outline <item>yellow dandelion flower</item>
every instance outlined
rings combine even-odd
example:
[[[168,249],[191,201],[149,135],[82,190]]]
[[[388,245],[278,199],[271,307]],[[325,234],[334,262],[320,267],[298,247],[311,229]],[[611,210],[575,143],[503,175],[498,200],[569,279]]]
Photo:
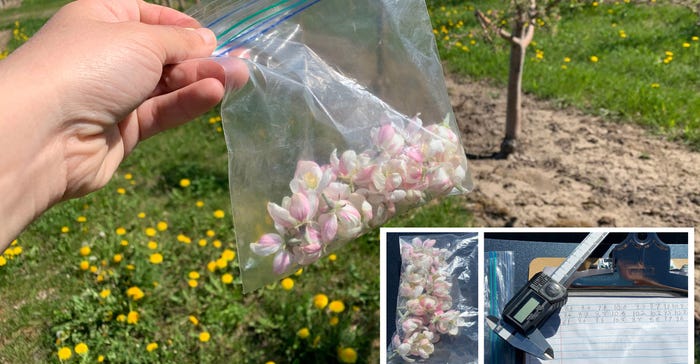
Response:
[[[231,284],[233,281],[233,277],[231,274],[227,273],[223,275],[222,274],[221,281],[225,284]]]
[[[113,261],[116,263],[122,262],[123,258],[122,254],[115,254],[113,257]]]
[[[86,256],[90,255],[91,251],[91,248],[88,246],[82,246],[79,251],[79,254],[82,256]]]
[[[264,364],[277,364],[273,361],[268,361]]]
[[[223,243],[219,240],[214,240],[212,243],[212,245],[216,248],[221,248],[222,244]]]
[[[134,311],[131,311],[127,314],[126,321],[129,324],[137,324],[140,316],[138,312]]]
[[[177,240],[180,242],[187,244],[191,243],[191,238],[190,238],[183,234],[179,234],[177,237]]]
[[[103,274],[99,274],[98,276],[97,274],[96,281],[98,283],[100,283],[104,281],[104,276]]]
[[[154,241],[149,241],[147,244],[148,249],[153,250],[157,249],[158,247],[158,243]]]
[[[696,36],[692,36],[691,40],[694,41],[700,41],[700,37]]]
[[[74,349],[75,353],[79,355],[83,355],[87,353],[89,350],[88,346],[83,342],[81,342],[77,344]]]
[[[161,264],[163,261],[163,256],[159,253],[152,253],[149,258],[149,262],[153,264]]]
[[[651,86],[651,88],[659,88],[660,86],[660,84],[658,83],[653,83],[649,86]]]
[[[598,2],[594,1],[593,3],[592,1],[592,6],[595,7],[596,7],[600,4]]]
[[[126,234],[126,229],[122,227],[118,227],[115,231],[116,235],[121,236]]]
[[[213,212],[213,216],[218,219],[221,219],[225,217],[225,213],[224,211],[219,209],[220,210],[216,210]]]
[[[168,225],[167,222],[163,221],[159,221],[156,226],[157,230],[160,231],[164,231],[168,229]]]
[[[126,173],[124,176],[125,179],[127,180],[131,180],[133,179],[133,175],[130,173]]]
[[[116,321],[119,322],[125,322],[126,320],[126,315],[122,314],[120,314],[116,317]]]
[[[139,212],[137,215],[138,218],[143,219],[146,217],[146,213],[144,212]]]
[[[203,207],[205,205],[203,201],[199,200],[197,202],[196,200],[195,206],[199,208]]]
[[[205,247],[207,244],[208,243],[206,239],[201,239],[198,241],[198,245],[201,247]]]
[[[135,266],[132,264],[128,264],[126,267],[127,270],[135,270]]]
[[[563,61],[566,63],[572,62],[571,61],[570,57],[564,57]]]
[[[88,261],[84,260],[82,261],[81,261],[79,266],[81,270],[85,271],[89,269],[90,265]]]
[[[120,245],[125,247],[129,245],[129,244],[128,240],[121,240]]]
[[[76,219],[77,222],[82,223],[86,222],[87,220],[88,219],[84,216],[78,216]]]
[[[103,289],[100,293],[100,297],[104,299],[105,298],[109,297],[111,293],[111,290],[107,289]]]
[[[154,342],[150,342],[152,343],[147,344],[146,348],[147,352],[151,352],[157,349],[158,348],[158,344]]]
[[[188,318],[189,321],[195,326],[199,324],[199,320],[194,316],[193,315],[189,315]]]
[[[186,178],[182,178],[179,183],[181,187],[185,188],[190,186],[191,185],[191,181],[188,179]]]
[[[691,43],[685,42],[681,45],[685,48],[689,48],[691,45],[689,44]]]
[[[320,310],[325,308],[328,304],[329,300],[327,296],[325,294],[319,293],[321,294],[316,294],[313,298],[313,303],[316,308]]]
[[[63,226],[61,229],[61,233],[63,233],[64,234],[69,232],[70,230],[71,229],[67,226]]]
[[[354,312],[358,312],[360,311],[360,307],[355,305],[354,306],[353,304],[352,309]]]
[[[104,362],[105,357],[103,356],[105,355],[99,355],[97,359],[97,362],[100,363]]]
[[[221,257],[221,258],[227,261],[231,261],[234,260],[236,255],[234,251],[230,249],[226,249],[222,252]]]
[[[356,362],[358,357],[357,352],[352,348],[339,348],[338,351],[338,358],[342,363],[346,363],[351,364]]]
[[[600,60],[599,59],[598,57],[594,55],[595,56],[591,56],[590,59],[590,60],[592,63],[596,63]]]
[[[188,280],[188,283],[189,287],[194,288],[196,288],[198,285],[198,281],[196,280],[190,279],[192,280]]]
[[[7,259],[3,256],[0,255],[0,266],[3,266],[7,264]]]
[[[18,244],[18,239],[16,239],[11,242],[11,246],[14,246]]]
[[[296,276],[301,276],[303,272],[303,268],[299,268],[294,274]]]
[[[188,278],[191,279],[198,279],[200,278],[200,274],[196,271],[191,271],[190,273],[189,271]]]
[[[202,342],[208,342],[210,339],[210,335],[208,332],[204,331],[199,334],[199,341]]]
[[[343,302],[340,300],[335,300],[331,302],[330,302],[328,307],[330,311],[336,313],[340,313],[344,311],[345,310],[345,306]]]
[[[214,272],[216,270],[217,266],[217,262],[215,261],[210,261],[207,265],[207,270],[211,272]]]
[[[220,258],[216,260],[216,264],[215,262],[217,268],[222,269],[228,266],[228,262],[226,259]]]
[[[561,65],[561,69],[564,70],[568,69],[567,65]]]
[[[332,262],[336,261],[337,259],[337,255],[335,254],[330,254],[328,257],[328,259]]]
[[[98,269],[97,267],[93,265],[94,266],[90,266],[89,269],[89,271],[92,273],[96,273]]]
[[[70,359],[72,356],[72,351],[70,348],[66,347],[61,347],[58,351],[57,353],[59,360],[63,361],[66,360]]]
[[[331,316],[329,320],[329,325],[334,326],[336,326],[339,322],[339,318],[336,316]]]
[[[137,286],[133,286],[129,288],[128,288],[126,292],[127,296],[131,298],[135,301],[142,299],[145,295],[143,291]]]
[[[124,188],[120,187],[118,188],[117,188],[116,192],[121,195],[123,195],[127,192],[126,191]]]
[[[310,336],[310,332],[308,328],[305,327],[297,331],[297,336],[301,338],[301,339],[305,339],[309,337]]]
[[[205,234],[206,234],[207,237],[214,237],[216,233],[212,230],[211,229],[207,230]]]
[[[293,280],[290,278],[286,278],[282,280],[280,284],[283,289],[288,291],[292,289],[294,286],[294,280]]]
[[[674,53],[670,51],[666,51],[665,54],[668,57],[673,57]]]
[[[157,233],[157,231],[156,229],[152,227],[149,227],[144,230],[145,234],[150,237],[154,237]]]

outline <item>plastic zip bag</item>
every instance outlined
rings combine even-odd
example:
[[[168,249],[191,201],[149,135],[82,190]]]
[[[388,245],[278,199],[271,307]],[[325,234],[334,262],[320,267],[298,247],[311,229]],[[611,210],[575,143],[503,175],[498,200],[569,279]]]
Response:
[[[387,351],[388,363],[397,363],[417,361],[435,363],[477,363],[478,332],[477,317],[478,308],[477,285],[477,233],[470,234],[450,234],[406,236],[399,236],[402,264],[396,312],[396,330]]]
[[[400,213],[443,195],[468,191],[472,185],[457,127],[450,104],[424,0],[294,1],[244,1],[230,2],[215,0],[204,3],[189,13],[213,29],[220,39],[216,55],[243,54],[250,71],[249,82],[239,91],[228,91],[222,106],[223,127],[229,152],[229,182],[243,286],[248,291],[277,280],[318,259]]]
[[[485,271],[485,312],[489,315],[497,317],[501,317],[503,309],[513,295],[514,267],[513,251],[489,251],[486,258],[484,267]],[[516,363],[516,353],[514,348],[502,339],[486,325],[484,325],[485,335],[485,356],[484,363],[489,364],[507,364]]]

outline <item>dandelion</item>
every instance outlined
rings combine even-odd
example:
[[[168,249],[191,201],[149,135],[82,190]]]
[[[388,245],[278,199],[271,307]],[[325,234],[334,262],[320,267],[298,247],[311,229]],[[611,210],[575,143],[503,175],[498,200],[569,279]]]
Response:
[[[126,229],[122,227],[119,227],[115,229],[115,231],[116,235],[121,236],[126,234]]]
[[[92,265],[89,267],[89,271],[92,273],[96,273],[98,269],[96,266]]]
[[[599,60],[600,59],[596,56],[594,55],[590,57],[590,61],[593,63],[597,63]]]
[[[91,251],[91,249],[89,246],[85,245],[80,248],[79,253],[82,256],[86,256],[90,255]]]
[[[127,180],[131,180],[133,179],[133,175],[130,173],[126,173],[124,176],[125,179]]]
[[[125,247],[129,245],[129,244],[128,240],[121,240],[120,245]]]
[[[204,331],[199,334],[199,341],[202,342],[208,342],[210,339],[210,335],[208,332]]]
[[[120,314],[116,317],[116,321],[119,322],[125,322],[126,320],[126,315],[122,314]]]
[[[190,186],[191,182],[189,179],[185,178],[182,178],[179,183],[181,187],[185,188]]]
[[[74,349],[75,353],[79,355],[83,355],[87,353],[89,349],[88,350],[88,346],[85,343],[81,342],[77,344]]]
[[[198,279],[200,278],[200,274],[196,271],[191,271],[190,273],[189,271],[188,278],[191,279]]]
[[[335,254],[330,254],[328,257],[328,258],[331,262],[335,262],[337,259],[337,255]]]
[[[208,237],[214,237],[216,233],[212,230],[210,229],[206,231],[205,235]]]
[[[97,362],[100,363],[104,362],[104,358],[105,359],[103,355],[99,355],[97,359]]]
[[[3,256],[0,255],[0,266],[3,266],[7,264],[7,259]]]
[[[685,42],[681,45],[685,48],[689,48],[691,45],[689,44],[691,43]]]
[[[197,325],[199,324],[199,320],[194,316],[193,315],[189,315],[188,318],[191,323],[196,326]]]
[[[303,268],[299,268],[294,274],[296,276],[301,276],[303,272]]]
[[[149,258],[149,262],[153,264],[161,264],[163,261],[163,256],[159,253],[152,253]]]
[[[117,188],[116,192],[121,195],[123,195],[127,192],[126,191],[124,188],[120,187],[121,188]]]
[[[67,226],[63,226],[61,229],[61,233],[63,233],[64,234],[69,232],[70,230],[71,229]]]
[[[199,208],[203,207],[205,205],[203,201],[199,200],[197,202],[196,200],[195,206]]]
[[[177,240],[180,242],[187,244],[191,243],[191,238],[190,238],[183,234],[179,234],[177,237]]]
[[[221,277],[221,281],[225,284],[231,284],[233,281],[233,277],[231,274],[227,273]]]
[[[135,270],[135,266],[132,264],[128,264],[126,267],[127,270]]]
[[[128,288],[126,292],[127,296],[131,298],[135,301],[137,301],[141,299],[145,296],[144,292],[137,286],[133,286],[129,288]]]
[[[90,265],[88,261],[84,260],[82,261],[81,261],[79,266],[81,270],[86,271],[89,269]]]
[[[310,336],[310,332],[308,328],[305,327],[297,331],[297,336],[302,339],[305,339],[309,337]]]
[[[167,222],[163,221],[159,221],[156,226],[157,230],[162,232],[168,229],[168,225]]]
[[[157,349],[158,348],[158,344],[154,342],[150,342],[152,343],[147,344],[146,348],[147,352],[151,352]]]
[[[152,227],[149,227],[144,230],[145,234],[149,237],[154,237],[157,233],[156,229]]]
[[[351,364],[356,362],[358,357],[357,353],[354,349],[350,348],[339,348],[338,351],[338,359],[343,363],[347,363]]]
[[[600,4],[596,1],[594,1],[594,3],[593,1],[591,5],[594,7],[596,7]]]
[[[131,311],[127,314],[126,321],[129,324],[137,324],[140,316],[138,312],[134,311]]]
[[[329,325],[334,326],[336,326],[339,322],[339,318],[336,316],[332,316],[329,320]]]
[[[215,263],[217,268],[222,269],[228,266],[228,262],[227,260],[223,258],[218,258]]]
[[[316,308],[320,310],[325,308],[328,304],[329,300],[327,296],[325,294],[319,293],[321,294],[316,294],[313,298],[313,303]]]
[[[139,212],[137,215],[138,218],[143,219],[146,217],[146,213],[144,212]]]
[[[218,219],[221,219],[225,217],[225,215],[224,211],[219,209],[220,210],[216,210],[213,212],[213,216]]]
[[[561,65],[561,69],[564,70],[568,69],[567,65]]]
[[[188,286],[192,288],[196,288],[198,285],[198,281],[196,280],[191,279],[189,280],[188,281]]]
[[[104,299],[105,298],[109,297],[111,293],[111,290],[107,289],[103,289],[100,293],[100,297]]]
[[[292,289],[294,285],[294,281],[290,278],[286,278],[281,281],[281,286],[283,289],[288,291]]]
[[[207,270],[211,272],[214,272],[216,270],[217,266],[217,262],[215,261],[210,261],[207,265]]]
[[[330,311],[336,313],[340,313],[344,311],[345,310],[345,306],[343,302],[340,300],[335,300],[331,302],[330,301],[329,307],[328,305]]]
[[[651,88],[659,88],[660,86],[660,84],[658,83],[653,83],[649,86],[651,86]]]
[[[222,246],[222,242],[219,240],[214,240],[212,243],[212,245],[216,248],[220,248]]]
[[[59,360],[63,361],[66,360],[70,359],[72,356],[72,351],[70,348],[66,347],[61,347],[58,351],[57,353]]]
[[[158,243],[154,241],[149,241],[147,244],[148,249],[153,250],[157,249],[158,247]]]
[[[700,37],[697,36],[693,36],[691,39],[691,40],[696,42],[699,41],[700,41]]]
[[[201,247],[205,247],[207,244],[208,243],[206,239],[201,239],[198,241],[198,245]]]
[[[120,254],[115,254],[113,257],[113,261],[116,263],[118,263],[122,261],[123,260],[123,256]]]
[[[231,261],[236,258],[234,257],[236,256],[235,251],[234,251],[230,249],[225,249],[222,253],[221,258],[227,261]]]

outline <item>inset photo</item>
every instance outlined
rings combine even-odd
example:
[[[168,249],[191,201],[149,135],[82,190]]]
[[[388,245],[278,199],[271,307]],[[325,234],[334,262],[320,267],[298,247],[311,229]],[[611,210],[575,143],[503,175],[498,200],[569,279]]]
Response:
[[[693,260],[689,259],[693,245],[693,229],[616,229],[564,230],[558,229],[490,231],[484,233],[484,364],[533,363],[614,363],[619,364],[692,363],[693,357],[693,290],[688,287],[693,280]]]
[[[381,342],[384,348],[380,350],[382,363],[407,363],[415,361],[423,363],[478,363],[478,307],[479,303],[478,286],[479,279],[478,258],[478,234],[475,230],[444,229],[382,229],[382,253]]]

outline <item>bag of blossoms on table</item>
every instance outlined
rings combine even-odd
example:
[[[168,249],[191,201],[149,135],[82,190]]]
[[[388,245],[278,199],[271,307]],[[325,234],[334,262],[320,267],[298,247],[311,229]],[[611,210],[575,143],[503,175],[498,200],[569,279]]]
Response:
[[[222,105],[223,127],[229,152],[229,181],[243,289],[249,291],[275,281],[311,263],[400,213],[440,196],[470,190],[471,182],[466,159],[446,89],[429,18],[424,0],[391,0],[227,1],[215,0],[203,3],[189,12],[219,36],[219,47],[214,55],[223,59],[227,54],[240,56],[249,67],[250,79],[242,89],[228,92]]]
[[[388,363],[401,363],[418,361],[424,363],[476,363],[478,359],[478,271],[477,233],[465,234],[436,234],[412,236],[399,236],[401,264],[396,311],[396,327],[387,351]]]

